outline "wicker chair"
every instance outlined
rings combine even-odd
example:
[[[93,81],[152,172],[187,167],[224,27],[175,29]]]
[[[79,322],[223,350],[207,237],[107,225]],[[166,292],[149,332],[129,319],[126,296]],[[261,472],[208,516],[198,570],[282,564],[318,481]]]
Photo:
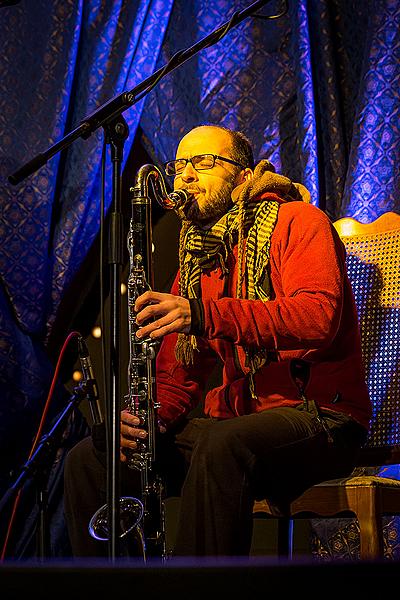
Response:
[[[336,480],[325,481],[308,489],[292,503],[288,514],[276,514],[276,509],[265,500],[255,502],[254,515],[278,518],[278,555],[291,556],[291,544],[292,520],[298,518],[336,518],[346,516],[357,517],[360,534],[360,558],[364,560],[382,559],[384,552],[382,517],[400,515],[400,481],[367,474],[367,467],[400,464],[400,216],[390,211],[369,224],[362,224],[351,218],[340,219],[334,224],[347,249],[347,265],[358,308],[365,365],[368,385],[373,405],[373,414],[370,433],[366,446],[362,449],[358,466],[350,477]]]

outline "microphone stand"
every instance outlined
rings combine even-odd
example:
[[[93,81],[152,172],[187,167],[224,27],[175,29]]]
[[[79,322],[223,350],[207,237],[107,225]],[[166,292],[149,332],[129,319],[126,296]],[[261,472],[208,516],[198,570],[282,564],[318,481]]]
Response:
[[[124,143],[128,136],[129,130],[124,117],[120,115],[105,125],[106,139],[111,148],[113,201],[114,206],[111,214],[109,236],[109,255],[108,259],[110,270],[110,323],[111,339],[110,376],[107,380],[107,393],[106,404],[108,408],[106,416],[107,438],[107,444],[112,451],[107,451],[107,493],[108,521],[111,525],[109,529],[108,553],[112,563],[120,554],[120,541],[118,525],[120,521],[119,491],[120,404],[120,379],[119,375],[120,355],[121,276],[123,261],[123,224],[121,203],[121,171]]]
[[[72,412],[80,403],[84,399],[92,400],[92,381],[83,381],[80,385],[76,386],[67,405],[56,418],[56,422],[48,433],[42,436],[33,454],[23,466],[17,478],[0,500],[0,515],[15,497],[24,484],[30,479],[37,478],[37,499],[39,515],[37,546],[38,555],[41,560],[50,557],[50,539],[47,514],[47,476],[49,468],[49,463],[57,449],[59,444],[59,439],[65,429],[67,419]]]
[[[70,146],[77,138],[87,139],[99,126],[105,129],[105,141],[111,145],[113,168],[113,176],[110,235],[110,308],[111,346],[109,371],[110,375],[107,391],[109,395],[104,405],[109,408],[107,419],[108,430],[107,441],[107,501],[109,508],[109,556],[112,562],[119,556],[119,470],[120,424],[120,383],[119,373],[120,327],[120,279],[122,263],[122,233],[123,225],[120,207],[121,193],[121,166],[124,142],[128,136],[128,127],[121,113],[143,98],[163,77],[194,56],[201,50],[218,42],[235,26],[267,4],[270,0],[258,0],[245,9],[234,13],[231,19],[192,46],[185,50],[177,52],[165,66],[159,69],[131,90],[121,93],[108,101],[82,120],[80,125],[44,152],[39,154],[7,178],[15,186],[44,165],[54,155]]]

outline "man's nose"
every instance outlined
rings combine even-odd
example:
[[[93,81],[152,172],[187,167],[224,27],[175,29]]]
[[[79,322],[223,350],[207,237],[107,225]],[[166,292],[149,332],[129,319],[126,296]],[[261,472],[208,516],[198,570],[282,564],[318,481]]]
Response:
[[[198,175],[191,162],[187,162],[187,163],[181,175],[182,180],[186,182],[198,180]]]

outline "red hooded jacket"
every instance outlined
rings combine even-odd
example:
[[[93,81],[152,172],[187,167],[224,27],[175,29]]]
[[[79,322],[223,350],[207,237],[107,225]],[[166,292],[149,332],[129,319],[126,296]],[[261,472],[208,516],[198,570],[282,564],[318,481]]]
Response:
[[[174,353],[176,334],[170,334],[164,338],[157,356],[157,398],[160,403],[159,416],[168,425],[187,414],[201,401],[206,382],[218,358],[223,364],[222,384],[206,393],[203,412],[214,418],[230,418],[279,406],[295,406],[301,403],[298,387],[292,378],[290,369],[291,359],[303,359],[310,365],[310,375],[305,394],[321,407],[349,414],[367,429],[371,415],[371,406],[363,368],[357,311],[346,270],[344,245],[326,214],[311,204],[294,201],[281,204],[271,240],[269,274],[273,291],[271,301],[235,299],[237,272],[237,246],[229,258],[229,279],[225,282],[220,267],[203,272],[201,278],[203,323],[193,366],[186,367],[176,361]],[[271,351],[275,358],[254,374],[256,399],[250,394],[244,347],[263,347]],[[275,194],[265,193],[259,199],[279,199]],[[178,295],[178,275],[171,292]]]

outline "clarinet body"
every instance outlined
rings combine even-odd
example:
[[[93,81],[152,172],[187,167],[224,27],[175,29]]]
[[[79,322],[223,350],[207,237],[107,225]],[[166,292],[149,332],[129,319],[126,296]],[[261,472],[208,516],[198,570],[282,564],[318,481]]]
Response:
[[[157,408],[155,372],[156,343],[149,339],[137,339],[136,334],[138,329],[134,307],[137,298],[153,286],[151,199],[150,192],[162,207],[168,209],[177,209],[187,201],[190,196],[185,192],[179,191],[168,194],[162,174],[156,166],[147,164],[140,168],[137,174],[134,187],[130,188],[132,208],[132,213],[127,242],[129,254],[128,300],[129,354],[128,379],[128,391],[125,408],[140,419],[140,427],[147,432],[147,437],[137,442],[137,448],[127,452],[127,466],[139,472],[141,485],[140,498],[128,497],[120,497],[120,514],[121,528],[120,537],[125,539],[128,555],[140,553],[146,562],[148,556],[166,558],[164,497],[164,484],[155,466],[157,422]],[[96,539],[103,541],[108,539],[109,532],[108,521],[108,508],[106,503],[96,511],[89,524],[89,534]]]
[[[137,339],[136,334],[138,329],[134,307],[136,299],[147,290],[153,288],[152,242],[151,199],[149,193],[149,180],[160,175],[157,168],[152,165],[144,165],[138,172],[134,187],[130,189],[131,193],[132,213],[128,236],[128,246],[130,267],[127,285],[128,293],[129,358],[128,373],[128,393],[126,399],[126,409],[140,419],[140,427],[147,431],[147,437],[143,440],[137,440],[137,448],[127,452],[127,466],[140,472],[141,486],[141,501],[143,505],[143,532],[145,552],[151,555],[165,557],[165,522],[163,497],[164,489],[162,480],[155,468],[155,459],[157,424],[157,409],[155,371],[156,343],[148,339]]]

